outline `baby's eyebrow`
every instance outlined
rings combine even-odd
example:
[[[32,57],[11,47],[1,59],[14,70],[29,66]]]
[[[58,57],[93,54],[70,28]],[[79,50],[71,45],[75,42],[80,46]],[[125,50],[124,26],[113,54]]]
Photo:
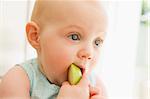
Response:
[[[85,27],[81,25],[68,25],[62,28],[64,29],[71,28],[75,28],[79,30],[81,30],[79,31],[86,34],[86,32],[87,32]],[[97,35],[97,33],[100,34],[98,33],[102,34],[97,36],[97,38],[98,38],[103,41],[104,41],[105,37],[105,32],[104,32],[100,31],[102,32],[97,32],[95,35]],[[77,30],[77,32],[78,32],[78,31]],[[103,34],[104,34],[104,35],[103,36]]]
[[[100,32],[101,35],[98,35],[96,39],[100,39],[102,42],[105,40],[106,32]]]
[[[78,32],[82,34],[86,34],[86,30],[83,26],[79,25],[69,25],[65,26],[61,29],[63,30],[67,29],[66,30],[68,29],[73,31],[71,32]]]
[[[79,25],[69,25],[63,28],[76,28],[82,30],[83,30],[83,27]]]
[[[101,40],[103,43],[104,39],[105,38],[98,36],[100,37],[95,38]]]

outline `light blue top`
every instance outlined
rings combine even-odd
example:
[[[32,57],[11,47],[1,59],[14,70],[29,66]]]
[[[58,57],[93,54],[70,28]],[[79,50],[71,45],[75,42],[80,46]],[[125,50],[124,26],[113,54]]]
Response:
[[[32,99],[55,99],[58,94],[60,87],[54,84],[51,84],[47,79],[42,73],[39,68],[39,65],[36,58],[34,59],[32,59],[25,62],[21,64],[19,64],[25,71],[27,74],[29,78],[30,82],[30,95]],[[89,79],[94,86],[93,78],[92,75],[90,78],[89,76]]]

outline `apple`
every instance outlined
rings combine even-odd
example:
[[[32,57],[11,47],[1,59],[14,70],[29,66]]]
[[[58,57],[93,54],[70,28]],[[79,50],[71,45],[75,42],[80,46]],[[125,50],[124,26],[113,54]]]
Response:
[[[70,68],[69,66],[68,75],[68,80],[71,85],[75,85],[80,81],[82,77],[82,73],[79,67],[74,64],[71,64]]]

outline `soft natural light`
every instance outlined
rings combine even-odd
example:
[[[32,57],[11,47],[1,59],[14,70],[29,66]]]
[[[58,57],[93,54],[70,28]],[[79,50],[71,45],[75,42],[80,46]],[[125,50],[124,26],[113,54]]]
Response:
[[[139,44],[143,45],[143,43],[140,43],[141,41],[146,42],[145,38],[146,38],[147,34],[141,33],[143,36],[139,35],[141,8],[142,4],[141,3],[142,0],[125,0],[121,1],[121,0],[116,1],[112,0],[103,0],[104,7],[106,10],[108,17],[108,29],[104,44],[101,50],[100,59],[96,68],[95,71],[101,78],[104,83],[108,95],[108,99],[149,99],[147,95],[147,78],[146,72],[147,74],[147,68],[148,64],[142,64],[142,59],[147,62],[146,60],[147,58],[144,53],[146,49],[147,52],[147,48],[143,47],[143,52],[138,60],[137,60],[138,54]],[[36,56],[36,52],[27,42],[25,36],[25,25],[28,20],[29,22],[29,17],[31,14],[32,8],[35,0],[32,0],[8,1],[0,1],[0,59],[0,77],[3,76],[6,71],[17,63],[19,63]],[[140,62],[141,66],[137,65],[137,61]],[[11,13],[14,12],[14,14]]]

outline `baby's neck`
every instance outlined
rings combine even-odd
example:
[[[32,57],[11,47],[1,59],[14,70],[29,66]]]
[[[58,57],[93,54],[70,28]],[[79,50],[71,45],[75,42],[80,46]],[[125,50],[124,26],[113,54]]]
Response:
[[[40,63],[39,69],[42,74],[43,74],[50,84],[54,84],[60,86],[62,85],[57,81],[51,79],[47,77],[45,73],[42,65]]]

